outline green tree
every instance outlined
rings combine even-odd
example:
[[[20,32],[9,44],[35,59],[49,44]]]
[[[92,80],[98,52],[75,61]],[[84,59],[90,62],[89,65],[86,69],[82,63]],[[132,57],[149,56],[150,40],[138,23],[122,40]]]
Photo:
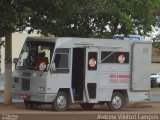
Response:
[[[152,26],[155,26],[156,20],[156,13],[158,9],[159,11],[160,5],[160,0],[83,0],[79,1],[75,0],[46,0],[47,1],[39,0],[34,0],[31,9],[34,11],[36,11],[31,18],[30,21],[32,27],[31,31],[38,29],[41,33],[46,35],[48,34],[52,34],[56,36],[60,36],[91,37],[101,37],[110,38],[116,34],[122,34],[126,35],[131,34],[136,34],[145,35],[152,30]]]
[[[10,33],[18,31],[21,31],[25,29],[28,25],[27,22],[28,24],[29,15],[30,17],[32,13],[30,9],[28,8],[30,7],[25,7],[25,5],[23,4],[25,4],[27,0],[0,0],[0,9],[1,7],[0,16],[0,37],[5,36],[5,35],[7,32]]]
[[[160,28],[160,9],[159,12],[157,14],[157,19],[156,26]],[[158,33],[158,35],[152,40],[155,41],[160,41],[160,33]],[[159,47],[160,47],[160,46],[159,45]]]
[[[0,6],[2,6],[2,10],[0,16],[4,16],[0,20],[1,25],[0,26],[1,30],[0,35],[6,31],[10,30],[11,32],[19,30],[24,30],[26,26],[30,27],[29,33],[35,30],[37,30],[45,35],[51,34],[57,36],[64,36],[85,37],[101,37],[110,38],[116,34],[125,34],[123,35],[133,34],[137,33],[141,35],[145,35],[152,30],[152,26],[156,26],[155,25],[157,19],[156,14],[160,7],[160,0],[82,0],[80,1],[74,0],[17,0],[1,0]],[[8,1],[11,3],[9,6],[3,5]]]
[[[26,26],[27,21],[30,15],[30,11],[28,8],[24,7],[23,1],[17,0],[0,0],[0,9],[1,7],[0,14],[0,37],[4,36],[5,38],[5,82],[4,99],[4,103],[6,104],[10,104],[12,99],[11,98],[10,92],[11,88],[11,84],[12,66],[12,32],[19,31],[19,30],[23,30]],[[0,41],[0,44],[4,43],[2,42],[4,41]]]

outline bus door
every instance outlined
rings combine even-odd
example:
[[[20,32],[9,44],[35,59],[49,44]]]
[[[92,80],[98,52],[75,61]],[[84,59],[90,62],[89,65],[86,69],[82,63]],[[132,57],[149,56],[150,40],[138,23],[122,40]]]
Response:
[[[72,86],[73,96],[75,101],[83,101],[84,92],[84,88],[85,74],[85,63],[86,59],[85,61],[86,57],[86,48],[73,48],[72,66]]]

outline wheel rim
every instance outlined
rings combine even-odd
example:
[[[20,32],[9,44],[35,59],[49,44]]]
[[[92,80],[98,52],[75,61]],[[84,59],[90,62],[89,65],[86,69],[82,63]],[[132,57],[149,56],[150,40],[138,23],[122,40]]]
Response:
[[[112,101],[112,104],[114,108],[120,108],[122,104],[122,101],[120,97],[119,96],[115,96]]]
[[[57,100],[57,106],[60,108],[64,108],[66,105],[66,98],[63,96],[59,96]]]

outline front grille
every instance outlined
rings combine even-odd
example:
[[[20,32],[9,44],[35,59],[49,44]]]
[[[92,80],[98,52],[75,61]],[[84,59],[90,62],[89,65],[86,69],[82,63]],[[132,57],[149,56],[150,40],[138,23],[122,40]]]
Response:
[[[30,89],[30,79],[22,78],[22,90],[25,91],[29,91]]]

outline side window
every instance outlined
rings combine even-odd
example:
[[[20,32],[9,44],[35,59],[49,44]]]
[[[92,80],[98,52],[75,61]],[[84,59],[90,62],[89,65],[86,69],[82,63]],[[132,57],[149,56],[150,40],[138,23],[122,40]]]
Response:
[[[106,51],[102,51],[101,54],[101,62],[104,63],[114,63],[115,57],[114,53],[115,55],[115,53],[110,51],[104,52]]]
[[[69,49],[63,48],[60,48],[56,49],[55,53],[55,57],[54,61],[56,69],[56,71],[54,72],[59,73],[69,73]]]
[[[115,62],[116,63],[120,63],[121,64],[125,63],[129,63],[129,52],[116,52],[115,55],[115,59],[116,57]]]
[[[88,55],[88,70],[97,70],[97,52],[89,52]]]
[[[120,52],[106,51],[102,51],[101,54],[101,63],[119,63],[120,64],[129,63],[129,52]]]

